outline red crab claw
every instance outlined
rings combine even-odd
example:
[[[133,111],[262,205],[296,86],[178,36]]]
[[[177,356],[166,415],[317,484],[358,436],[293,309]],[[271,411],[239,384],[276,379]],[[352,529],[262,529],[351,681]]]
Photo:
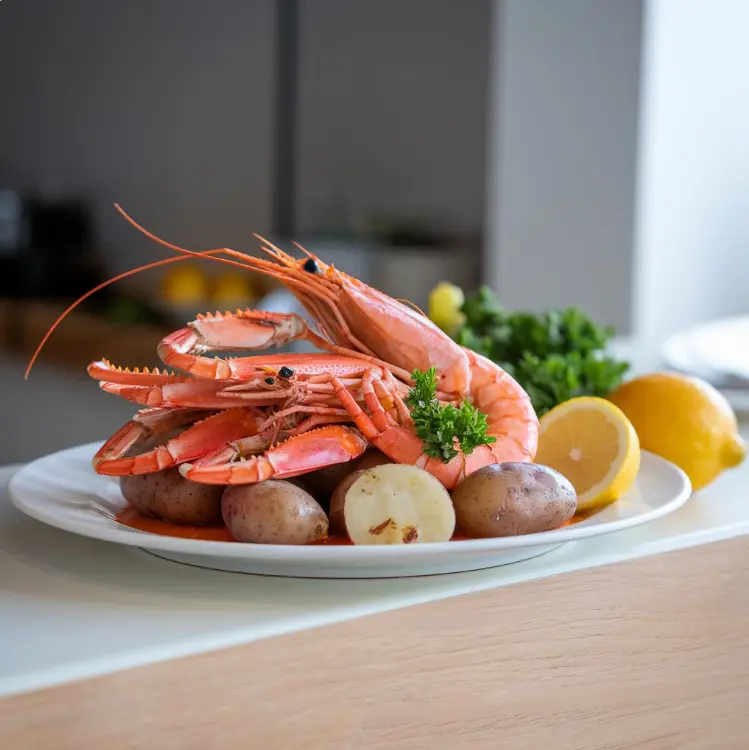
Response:
[[[245,442],[227,446],[228,450],[218,452],[212,459],[222,463],[183,463],[179,468],[183,476],[193,481],[208,484],[253,484],[273,478],[278,479],[294,477],[325,467],[353,460],[362,455],[369,445],[356,429],[340,425],[328,425],[290,438],[259,455],[246,458],[242,457],[242,450],[251,447]]]
[[[96,380],[127,385],[134,385],[151,386],[182,382],[186,380],[184,376],[171,373],[165,370],[161,371],[157,368],[150,369],[146,367],[142,369],[136,368],[131,369],[117,366],[105,359],[89,363],[87,370],[88,374]]]
[[[159,343],[157,351],[163,362],[198,377],[225,379],[238,378],[238,373],[234,372],[233,362],[239,361],[201,356],[207,352],[263,350],[272,347],[282,346],[291,340],[306,338],[308,331],[307,323],[298,315],[249,310],[201,315],[186,328],[181,329],[167,336]]]
[[[96,472],[103,475],[118,476],[152,473],[166,469],[185,461],[193,460],[213,451],[230,441],[254,434],[264,419],[255,409],[232,409],[195,421],[210,412],[193,409],[151,409],[140,413],[136,418],[124,426],[104,444],[94,457],[93,465]],[[189,428],[164,443],[142,453],[127,457],[122,457],[138,444],[171,432],[187,424],[192,424]]]
[[[200,380],[188,379],[183,382],[152,386],[140,385],[127,385],[110,382],[100,382],[101,389],[108,393],[117,395],[129,401],[151,407],[185,407],[211,409],[226,409],[234,407],[267,406],[282,402],[294,393],[291,388],[250,392],[233,392],[226,389],[228,381]]]

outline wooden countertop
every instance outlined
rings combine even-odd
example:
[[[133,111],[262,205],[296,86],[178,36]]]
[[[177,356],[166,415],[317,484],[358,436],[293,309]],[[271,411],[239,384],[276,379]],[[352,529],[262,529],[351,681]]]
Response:
[[[749,724],[744,711],[749,647],[749,467],[745,464],[695,496],[678,512],[646,526],[569,545],[536,560],[476,573],[387,581],[318,581],[282,580],[193,569],[51,529],[26,518],[0,500],[0,693],[0,747],[26,748],[217,748],[515,748],[567,750],[745,748]]]

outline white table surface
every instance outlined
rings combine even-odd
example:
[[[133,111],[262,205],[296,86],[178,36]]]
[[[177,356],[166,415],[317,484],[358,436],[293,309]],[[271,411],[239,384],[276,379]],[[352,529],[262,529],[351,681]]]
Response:
[[[531,561],[483,571],[412,579],[349,581],[279,579],[203,570],[162,560],[139,550],[83,538],[48,527],[21,514],[7,500],[7,483],[15,468],[0,469],[0,697],[171,658],[188,655],[430,601],[724,539],[749,533],[749,462],[741,467],[722,476],[712,487],[694,495],[680,511],[648,525],[606,536],[572,543]],[[744,423],[743,434],[749,438],[749,423]]]

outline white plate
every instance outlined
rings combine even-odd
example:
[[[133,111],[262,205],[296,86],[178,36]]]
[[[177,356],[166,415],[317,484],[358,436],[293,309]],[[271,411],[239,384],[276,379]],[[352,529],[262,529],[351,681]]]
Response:
[[[713,321],[679,333],[671,337],[663,347],[662,355],[665,366],[678,371],[699,376],[721,390],[736,411],[749,412],[749,316]]]
[[[106,541],[139,547],[164,558],[203,567],[239,572],[296,577],[356,578],[404,577],[476,570],[521,561],[547,552],[566,542],[613,532],[648,522],[674,511],[684,504],[691,493],[690,482],[683,472],[667,461],[645,452],[635,488],[615,504],[582,521],[561,529],[532,535],[442,543],[388,546],[307,546],[259,545],[197,540],[155,535],[121,525],[113,518],[125,505],[117,481],[93,473],[90,462],[98,447],[97,443],[77,447],[44,457],[24,467],[12,479],[9,487],[11,500],[18,509],[37,520],[66,531]]]

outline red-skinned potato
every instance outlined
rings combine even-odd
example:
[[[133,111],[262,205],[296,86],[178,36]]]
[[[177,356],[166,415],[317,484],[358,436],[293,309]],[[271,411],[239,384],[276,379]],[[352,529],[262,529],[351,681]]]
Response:
[[[576,493],[571,483],[560,473],[548,467],[536,464],[508,462],[486,466],[469,475],[453,491],[452,498],[456,513],[458,528],[466,535],[477,538],[501,537],[542,532],[558,528],[573,517],[577,506]]]
[[[319,503],[305,490],[290,481],[278,480],[268,480],[257,484],[229,486],[224,490],[221,506],[223,520],[236,541],[260,544],[302,545],[326,539],[328,531],[328,518]]]
[[[178,525],[205,526],[219,523],[221,519],[221,500],[224,488],[220,486],[195,483],[183,477],[175,467],[155,473],[120,477],[120,489],[126,501],[141,512]]]

